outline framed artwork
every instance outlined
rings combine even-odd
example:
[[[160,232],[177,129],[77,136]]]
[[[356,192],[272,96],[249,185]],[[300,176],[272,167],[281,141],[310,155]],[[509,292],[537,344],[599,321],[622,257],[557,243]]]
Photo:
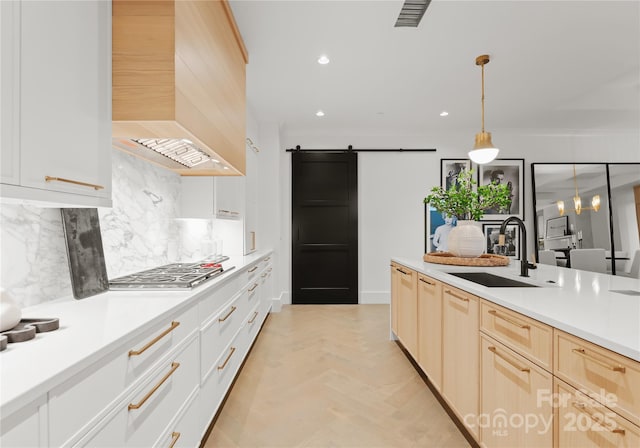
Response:
[[[505,244],[507,247],[507,256],[514,259],[520,259],[519,249],[520,229],[518,225],[508,225],[505,232]],[[483,223],[483,231],[486,243],[486,254],[495,254],[494,246],[498,244],[499,238],[499,232],[501,223]]]
[[[478,186],[487,185],[493,182],[497,182],[503,184],[507,184],[511,192],[511,203],[509,207],[502,209],[492,208],[486,209],[482,221],[503,220],[510,216],[516,216],[524,221],[524,187],[525,183],[524,174],[524,159],[496,159],[488,164],[478,166]]]
[[[446,218],[432,206],[425,204],[425,253],[436,252],[444,252],[448,251],[447,240],[449,232],[456,226],[457,222],[456,218]]]
[[[453,185],[454,185],[460,172],[464,170],[471,170],[471,161],[467,159],[441,159],[441,185],[446,191]]]
[[[563,237],[569,234],[569,229],[568,216],[566,215],[547,219],[546,224],[546,229],[545,238],[554,238]]]

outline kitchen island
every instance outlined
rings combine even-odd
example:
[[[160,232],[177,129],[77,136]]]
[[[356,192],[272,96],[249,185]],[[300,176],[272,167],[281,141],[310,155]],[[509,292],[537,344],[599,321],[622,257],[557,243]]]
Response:
[[[470,441],[486,446],[638,446],[640,442],[640,280],[543,265],[529,272],[530,278],[520,277],[519,262],[505,267],[482,268],[425,263],[420,259],[393,258],[391,262],[392,292],[391,331],[416,367],[428,380],[428,384],[454,416]],[[500,277],[527,283],[526,287],[488,287],[454,275],[473,272],[493,274]]]

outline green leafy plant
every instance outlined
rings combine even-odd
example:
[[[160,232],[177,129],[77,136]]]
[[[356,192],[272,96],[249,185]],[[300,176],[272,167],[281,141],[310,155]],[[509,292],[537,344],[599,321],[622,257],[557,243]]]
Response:
[[[493,183],[486,185],[478,186],[475,192],[473,186],[477,184],[473,179],[473,170],[463,170],[459,174],[455,183],[447,190],[441,187],[433,187],[428,195],[424,198],[424,203],[430,204],[439,212],[451,217],[457,217],[458,219],[475,220],[481,219],[487,209],[492,207],[501,210],[507,210],[511,202],[511,192],[506,184]]]

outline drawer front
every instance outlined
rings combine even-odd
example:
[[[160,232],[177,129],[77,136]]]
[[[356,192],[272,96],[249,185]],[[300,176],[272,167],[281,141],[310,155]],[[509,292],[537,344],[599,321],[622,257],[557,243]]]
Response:
[[[256,263],[245,271],[245,277],[244,277],[246,282],[251,282],[256,280],[254,279],[258,278],[259,271],[260,273],[261,271],[260,267],[261,269],[260,263]]]
[[[571,447],[580,448],[623,447],[627,448],[640,446],[640,428],[599,403],[559,380],[556,380],[556,415],[555,442],[554,446],[560,448]]]
[[[640,425],[640,363],[578,338],[557,330],[555,330],[555,375],[578,389],[586,391],[594,398],[637,425]]]
[[[108,416],[97,429],[89,434],[80,442],[79,446],[96,447],[151,447],[162,431],[176,415],[181,404],[185,402],[189,395],[196,392],[199,384],[197,338],[193,338],[183,351],[160,368],[154,371],[140,387],[127,400],[120,403],[116,411]]]
[[[553,328],[512,311],[485,301],[481,301],[481,330],[495,338],[501,342],[542,367],[551,372],[552,366]]]
[[[215,363],[209,375],[205,378],[201,388],[200,403],[200,423],[201,427],[207,428],[215,415],[233,380],[238,369],[241,364],[243,355],[242,351],[245,335],[243,331],[239,331],[236,336],[224,350]]]
[[[261,292],[261,278],[257,277],[245,287],[244,294],[246,298],[246,310],[252,309],[260,302]]]
[[[93,420],[103,418],[99,414],[122,393],[128,388],[143,378],[145,374],[190,334],[197,330],[197,309],[193,306],[176,317],[167,319],[144,333],[129,344],[124,351],[118,351],[108,355],[49,392],[50,428],[50,441],[52,446],[58,446],[73,437],[75,433],[87,424],[94,425]]]
[[[200,444],[202,433],[199,423],[199,418],[198,414],[199,410],[199,395],[196,391],[190,398],[178,415],[176,420],[165,429],[159,440],[154,445],[154,447],[161,448],[191,448],[198,447]]]
[[[200,301],[198,307],[198,311],[201,325],[204,325],[211,320],[214,314],[218,314],[221,308],[238,293],[244,283],[244,275],[232,273],[234,277],[221,285],[207,297]]]
[[[47,436],[46,432],[47,424],[46,414],[47,402],[47,396],[43,395],[33,402],[25,406],[21,409],[7,416],[3,415],[0,421],[0,446],[8,448],[34,448],[47,446]]]
[[[545,370],[488,336],[481,335],[481,394],[480,417],[477,422],[480,429],[481,442],[488,447],[552,447],[553,439],[553,409],[550,401],[541,402],[540,396],[551,396],[553,385],[553,378],[551,373]],[[521,425],[520,417],[526,418],[527,426]]]
[[[220,311],[201,331],[201,377],[203,381],[216,367],[215,363],[224,349],[231,341],[243,324],[248,311],[248,295],[246,289],[237,295],[235,299]]]
[[[264,320],[265,316],[264,308],[258,303],[252,310],[249,314],[244,325],[243,330],[246,334],[245,337],[248,342],[248,346],[250,346],[256,337],[260,329],[261,325]]]

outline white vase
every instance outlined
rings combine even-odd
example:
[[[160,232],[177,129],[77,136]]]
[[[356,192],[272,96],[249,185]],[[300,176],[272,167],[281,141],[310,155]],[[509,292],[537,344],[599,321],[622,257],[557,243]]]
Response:
[[[11,329],[19,323],[21,319],[21,310],[12,298],[8,292],[3,289],[0,289],[0,331],[6,331]]]
[[[484,236],[480,227],[480,223],[472,220],[459,220],[456,226],[450,231],[447,242],[449,252],[456,256],[469,258],[480,256],[485,250],[485,241]]]

